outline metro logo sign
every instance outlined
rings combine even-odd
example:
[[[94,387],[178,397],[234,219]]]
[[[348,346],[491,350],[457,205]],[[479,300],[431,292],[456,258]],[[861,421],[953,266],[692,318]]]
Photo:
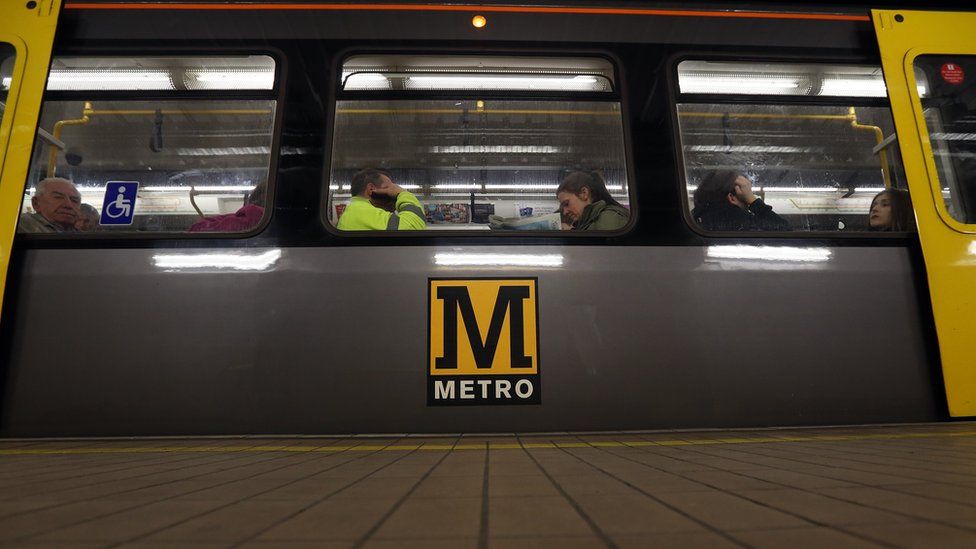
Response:
[[[505,279],[428,279],[428,405],[517,404],[537,404],[541,402],[539,370],[537,284],[537,278]]]

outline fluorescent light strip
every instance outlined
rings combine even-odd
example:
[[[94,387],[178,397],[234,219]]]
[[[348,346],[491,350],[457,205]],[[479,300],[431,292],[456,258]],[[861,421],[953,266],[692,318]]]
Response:
[[[185,81],[188,89],[198,90],[271,90],[274,86],[274,68],[254,70],[212,69],[187,69]]]
[[[254,189],[255,185],[229,185],[225,186],[217,185],[203,185],[199,186],[192,186],[192,190],[210,192],[214,191],[239,192],[248,192]],[[145,191],[166,192],[178,192],[183,191],[190,192],[191,186],[177,186],[155,185],[150,185],[140,189]]]
[[[823,152],[824,148],[818,147],[770,146],[730,146],[704,145],[691,145],[685,146],[685,150],[692,152],[710,152],[727,153],[731,152],[754,153],[798,153]]]
[[[558,184],[486,184],[485,189],[503,189],[518,190],[522,189],[537,190],[554,190],[558,188]],[[434,188],[439,188],[436,184]]]
[[[839,189],[835,187],[806,187],[808,188],[800,187],[760,187],[752,189],[755,191],[776,192],[805,192],[828,193],[846,192],[846,189]]]
[[[933,140],[958,141],[976,141],[976,133],[941,132],[935,132],[930,134],[930,138]]]
[[[778,246],[725,245],[707,246],[706,256],[715,259],[739,259],[769,261],[806,262],[828,262],[832,255],[831,249],[825,248],[809,248]]]
[[[256,147],[225,147],[203,148],[175,148],[172,153],[182,156],[230,156],[253,155],[269,155],[271,151],[270,147],[262,146]]]
[[[546,190],[548,189],[555,190],[560,186],[557,184],[486,184],[485,189],[505,189],[518,190],[522,189],[541,190]],[[607,185],[606,188],[611,191],[623,191],[624,189],[623,185]],[[439,186],[435,184],[434,188],[439,188]]]
[[[158,268],[172,270],[226,269],[244,271],[262,271],[270,268],[282,257],[282,252],[279,248],[259,253],[213,253],[157,254],[153,256],[154,265]]]
[[[847,77],[828,77],[823,79],[821,88],[818,95],[822,96],[861,97],[874,97],[881,98],[886,97],[887,92],[885,83],[880,75],[876,77],[853,78]]]
[[[845,193],[850,190],[845,188],[823,187],[808,188],[800,187],[765,187],[755,186],[752,191],[756,192],[793,193],[814,192],[829,193],[827,192],[841,193]],[[862,193],[881,192],[886,189],[883,187],[855,187],[855,193]],[[688,192],[692,192],[698,189],[696,185],[687,185]]]
[[[560,254],[503,254],[481,253],[436,253],[434,259],[437,266],[489,266],[494,267],[505,266],[528,267],[562,267],[564,263],[564,257]]]
[[[389,78],[381,74],[371,73],[342,73],[343,90],[387,90],[392,89],[392,84]]]
[[[96,91],[119,90],[175,90],[169,71],[161,69],[131,70],[92,70],[70,69],[52,69],[48,78],[47,89],[53,91],[92,90]]]
[[[559,184],[485,184],[484,188],[490,190],[556,190]],[[479,184],[436,184],[431,187],[438,190],[469,190],[480,191],[483,187]],[[348,190],[348,185],[344,185],[338,186],[332,183],[328,188],[333,191],[340,190]],[[624,191],[624,185],[607,185],[607,189],[611,191]],[[399,185],[405,189],[409,190],[414,189],[420,189],[421,185],[411,184]]]
[[[799,77],[765,77],[761,75],[739,76],[714,76],[690,74],[683,75],[679,74],[679,85],[681,93],[698,94],[737,94],[760,95],[796,95],[801,83]]]
[[[193,186],[192,190],[210,192],[214,191],[221,192],[249,192],[256,187],[253,185],[229,185],[225,186],[217,185],[205,185],[201,186]],[[149,185],[139,188],[140,193],[145,191],[154,192],[189,192],[192,188],[188,186]],[[77,189],[82,193],[105,193],[105,186],[78,186]],[[35,188],[31,186],[30,190],[33,194]]]
[[[350,186],[344,184],[340,185],[330,184],[329,189],[333,191],[343,190],[348,191]],[[421,186],[416,184],[401,184],[400,187],[405,190],[416,190],[421,188]]]
[[[541,91],[608,91],[605,83],[593,76],[531,76],[473,75],[438,75],[436,76],[410,76],[405,78],[404,87],[408,90],[434,90],[438,89],[459,90],[518,90]]]
[[[172,91],[177,89],[173,81],[173,74],[167,69],[112,70],[100,69],[55,69],[51,70],[48,79],[47,89],[54,91],[66,91],[157,90]],[[188,90],[272,90],[274,85],[274,68],[259,70],[206,69],[186,69],[183,83]]]
[[[812,80],[812,75],[800,74],[793,76],[778,75],[770,76],[759,73],[745,73],[724,75],[712,74],[679,74],[679,86],[681,93],[696,94],[734,94],[757,95],[814,95],[814,87],[809,84]],[[822,79],[820,88],[815,95],[838,97],[887,97],[887,90],[883,79],[880,74],[876,76],[867,76],[859,78],[839,75],[833,76],[826,76]]]
[[[434,146],[429,148],[429,152],[437,154],[549,154],[553,154],[566,152],[564,148],[560,147],[541,145],[473,145],[459,146],[455,145],[453,146]]]

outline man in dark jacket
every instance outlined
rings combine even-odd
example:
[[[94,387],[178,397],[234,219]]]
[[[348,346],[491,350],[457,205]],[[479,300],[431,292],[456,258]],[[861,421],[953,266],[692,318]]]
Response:
[[[773,212],[773,208],[765,203],[752,192],[752,181],[736,171],[723,170],[709,172],[699,185],[694,194],[694,208],[691,215],[704,229],[714,231],[790,231],[789,222]]]

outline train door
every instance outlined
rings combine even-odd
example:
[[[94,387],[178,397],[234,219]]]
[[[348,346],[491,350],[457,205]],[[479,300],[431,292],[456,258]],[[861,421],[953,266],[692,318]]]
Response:
[[[976,323],[976,221],[976,33],[976,13],[955,13],[896,10],[874,10],[873,15],[888,91],[913,202],[927,273],[940,349],[943,374],[950,415],[955,417],[976,415]]]
[[[12,245],[30,159],[36,125],[46,80],[56,25],[61,6],[61,0],[13,0],[0,3],[0,305],[1,307]]]

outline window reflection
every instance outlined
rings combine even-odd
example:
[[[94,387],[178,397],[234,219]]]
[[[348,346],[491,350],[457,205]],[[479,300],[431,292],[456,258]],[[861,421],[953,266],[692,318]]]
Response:
[[[889,108],[862,106],[857,107],[726,103],[683,103],[676,106],[686,175],[689,210],[696,210],[695,196],[700,186],[711,182],[717,174],[736,173],[750,183],[752,193],[787,223],[785,228],[771,222],[761,223],[760,215],[750,215],[755,222],[718,230],[857,231],[879,230],[870,224],[871,205],[876,196],[886,190],[906,187]]]
[[[348,100],[337,104],[328,218],[335,225],[351,200],[350,181],[359,168],[377,165],[390,173],[393,182],[418,197],[424,206],[428,229],[506,230],[561,229],[556,192],[563,180],[578,167],[600,172],[613,199],[629,207],[620,106],[617,102],[505,100]]]
[[[928,82],[929,94],[921,96],[921,100],[933,156],[944,200],[949,214],[958,221],[971,224],[976,223],[976,105],[976,56],[923,55],[915,59],[916,79],[923,78]]]
[[[97,223],[79,224],[78,232],[245,232],[258,225],[265,213],[275,102],[270,100],[236,100],[92,101],[45,101],[21,219],[38,218],[38,191],[47,186],[41,182],[55,178],[69,181],[80,194],[82,205],[100,215],[105,197],[106,183],[113,181],[139,182],[132,225],[110,226]],[[21,224],[21,231],[38,232],[37,225]]]

